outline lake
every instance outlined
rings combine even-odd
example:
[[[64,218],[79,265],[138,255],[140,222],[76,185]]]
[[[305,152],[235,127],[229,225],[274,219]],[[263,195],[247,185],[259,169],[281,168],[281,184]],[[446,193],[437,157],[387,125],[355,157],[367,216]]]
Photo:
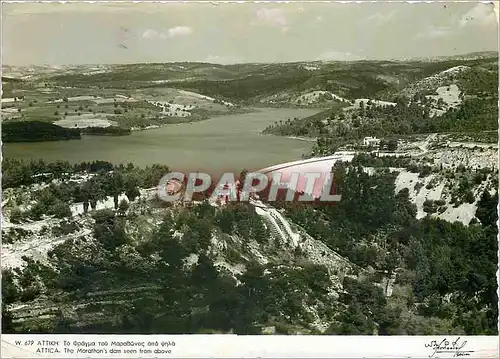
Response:
[[[320,111],[313,109],[259,109],[251,113],[218,116],[204,121],[171,125],[160,128],[133,132],[130,136],[83,136],[81,140],[27,143],[11,143],[3,144],[3,156],[27,160],[40,158],[49,161],[65,160],[74,163],[85,161],[104,160],[117,164],[131,162],[136,165],[143,166],[157,163],[169,166],[172,170],[187,171],[197,170],[206,172],[239,171],[243,169],[254,170],[280,163],[298,159],[312,148],[314,142],[260,134],[265,127],[277,121],[296,117],[301,118],[309,116]]]

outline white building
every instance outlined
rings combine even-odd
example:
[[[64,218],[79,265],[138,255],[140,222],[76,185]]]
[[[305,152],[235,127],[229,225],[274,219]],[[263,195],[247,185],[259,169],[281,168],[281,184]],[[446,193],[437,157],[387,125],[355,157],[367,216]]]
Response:
[[[363,140],[363,145],[366,146],[378,146],[380,143],[380,139],[379,139],[375,137],[365,137]]]

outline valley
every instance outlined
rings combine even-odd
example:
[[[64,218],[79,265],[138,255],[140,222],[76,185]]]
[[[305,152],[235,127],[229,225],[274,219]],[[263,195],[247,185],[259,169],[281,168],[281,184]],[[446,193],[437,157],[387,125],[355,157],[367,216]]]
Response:
[[[13,333],[171,333],[401,335],[497,335],[498,298],[496,293],[498,172],[498,58],[489,53],[471,58],[452,58],[424,61],[388,61],[318,62],[224,65],[192,63],[3,68],[2,125],[34,122],[58,126],[65,129],[116,128],[113,137],[98,131],[79,132],[80,139],[21,142],[3,143],[2,184],[2,331]],[[324,171],[332,173],[342,197],[337,204],[251,201],[222,204],[202,198],[189,202],[162,202],[155,191],[162,176],[171,171],[244,172],[307,158],[320,158],[350,152],[349,160],[336,162]]]
[[[173,169],[185,171],[194,170],[241,170],[241,163],[254,170],[270,165],[298,158],[312,148],[312,143],[273,136],[265,136],[260,133],[263,129],[278,119],[285,119],[289,117],[306,117],[316,112],[312,109],[257,109],[251,113],[217,116],[200,122],[175,124],[133,132],[128,136],[119,136],[107,137],[83,135],[81,140],[22,143],[8,143],[3,146],[4,157],[28,160],[41,159],[48,161],[66,160],[76,163],[98,159],[117,164],[128,161],[140,166],[164,163]],[[61,153],[66,154],[61,158]]]

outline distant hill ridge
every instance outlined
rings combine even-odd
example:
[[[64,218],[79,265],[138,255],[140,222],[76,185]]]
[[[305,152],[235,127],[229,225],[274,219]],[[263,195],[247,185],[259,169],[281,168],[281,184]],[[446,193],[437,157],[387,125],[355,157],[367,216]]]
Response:
[[[139,63],[121,64],[117,63],[111,64],[69,64],[56,66],[48,65],[26,65],[22,66],[2,64],[2,71],[9,70],[13,68],[31,68],[57,70],[75,70],[79,68],[84,68],[88,67],[97,68],[105,68],[121,66],[125,66],[144,65],[149,66],[170,64],[171,65],[210,65],[222,68],[238,65],[252,65],[259,66],[279,63],[255,62],[227,64],[211,63],[203,61],[186,61],[182,62],[161,62]],[[453,55],[448,55],[425,57],[408,57],[392,59],[371,59],[357,60],[360,61],[376,62],[407,61],[418,61],[425,60],[436,61],[459,60],[466,60],[486,58],[498,57],[498,51],[478,51],[480,52],[475,52]],[[328,62],[330,61],[312,60],[304,60],[302,61],[298,61],[282,62],[282,64],[291,64],[314,63]],[[349,61],[336,60],[332,62],[353,62]],[[2,75],[2,80],[5,78]]]

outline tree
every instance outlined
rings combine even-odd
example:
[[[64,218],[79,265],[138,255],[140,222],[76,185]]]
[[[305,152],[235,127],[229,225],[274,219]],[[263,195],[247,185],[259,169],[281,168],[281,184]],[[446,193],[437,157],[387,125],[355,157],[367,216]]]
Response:
[[[160,256],[168,265],[168,277],[174,276],[179,273],[183,265],[183,260],[186,254],[186,250],[173,235],[173,229],[168,221],[164,221],[153,237],[152,243],[158,252]]]
[[[345,164],[341,161],[337,161],[334,165],[331,170],[331,172],[333,176],[333,181],[335,190],[335,194],[341,194],[343,188],[345,184],[346,174],[346,168]]]
[[[118,211],[121,216],[124,216],[129,208],[129,204],[127,200],[123,199],[122,199],[119,204],[119,206]]]
[[[119,208],[119,196],[125,189],[125,180],[123,174],[118,170],[114,170],[108,177],[106,184],[106,193],[113,196],[114,206],[115,210]]]
[[[83,203],[84,214],[88,212],[89,205],[93,204],[92,207],[93,209],[95,206],[95,202],[96,190],[95,181],[89,181],[82,183],[79,189],[79,195]]]
[[[237,184],[237,188],[238,198],[242,195],[240,194],[243,189],[248,171],[244,169],[244,170],[241,171],[239,177]]]
[[[139,195],[140,197],[140,192],[138,188],[135,186],[127,185],[127,187],[125,193],[127,197],[130,202],[134,201]]]
[[[198,259],[198,263],[194,269],[192,275],[193,282],[196,286],[200,286],[206,289],[209,289],[217,279],[218,275],[218,271],[217,270],[210,259],[209,259],[204,253],[200,254]]]
[[[23,219],[23,214],[19,207],[16,207],[11,210],[10,219],[10,221],[13,223],[20,223]]]
[[[347,307],[347,309],[341,312],[336,319],[336,323],[332,324],[326,333],[330,334],[345,335],[373,335],[375,328],[373,320],[369,317],[364,314],[361,309],[359,305],[354,304]]]
[[[385,307],[379,315],[377,315],[376,321],[378,325],[378,335],[403,335],[404,333],[401,328],[401,318],[402,308],[391,308]]]
[[[387,146],[388,151],[393,152],[397,149],[398,145],[398,143],[396,139],[392,139],[388,141]]]
[[[270,236],[268,230],[265,226],[260,217],[254,215],[254,219],[252,220],[253,226],[252,224],[252,229],[253,237],[258,243],[263,244],[267,242],[269,240]]]
[[[19,292],[14,282],[14,273],[10,270],[2,269],[2,307],[4,307],[9,304],[13,303],[19,299]]]
[[[83,207],[84,213],[87,213],[89,208],[89,203],[88,199],[85,199],[83,202]]]
[[[169,167],[164,165],[155,164],[145,168],[144,173],[142,184],[143,186],[148,188],[151,187],[157,187],[162,177],[169,173],[170,171]]]
[[[73,321],[69,318],[65,317],[62,311],[60,310],[59,309],[56,315],[56,323],[54,329],[54,333],[62,334],[65,333],[71,333],[72,331],[71,325]]]
[[[486,190],[485,190],[482,195],[478,203],[478,207],[476,212],[476,216],[479,220],[483,226],[490,227],[496,227],[496,222],[498,217],[497,213],[498,193],[493,196]]]
[[[17,332],[16,331],[13,324],[13,320],[11,312],[7,307],[6,305],[2,305],[1,325],[2,329],[2,333],[7,334],[14,334]]]
[[[103,209],[95,212],[93,216],[95,222],[93,230],[96,239],[103,244],[104,248],[109,250],[113,250],[123,244],[127,241],[125,233],[120,223],[116,220],[115,213],[111,210],[107,209]]]
[[[63,202],[63,201],[58,200],[51,208],[49,213],[54,215],[56,218],[60,218],[60,219],[72,216],[72,212],[68,204]]]
[[[473,192],[470,189],[468,192],[467,190],[465,197],[465,201],[468,203],[474,203],[475,199]]]

